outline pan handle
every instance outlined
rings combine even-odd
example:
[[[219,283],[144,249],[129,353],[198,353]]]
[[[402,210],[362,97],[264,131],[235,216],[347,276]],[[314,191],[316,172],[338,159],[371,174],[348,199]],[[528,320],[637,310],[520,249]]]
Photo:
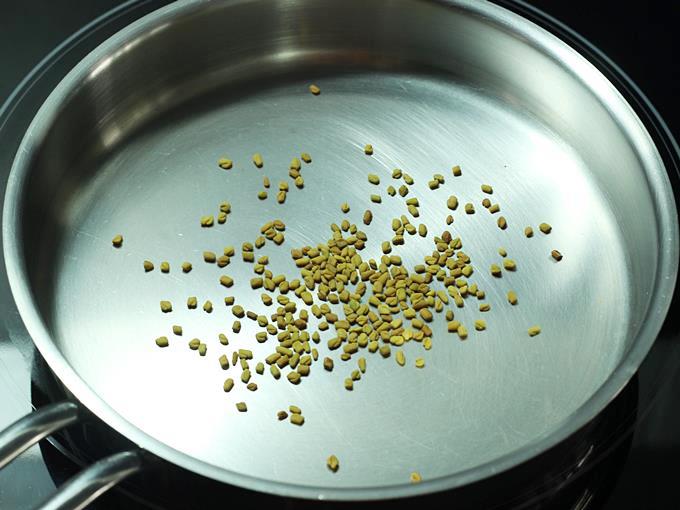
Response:
[[[0,470],[27,449],[42,439],[56,431],[77,422],[81,414],[78,407],[74,402],[63,402],[47,405],[32,413],[25,416],[0,432]]]
[[[105,492],[127,478],[140,471],[144,467],[140,450],[134,450],[114,454],[98,461],[72,478],[59,488],[57,492],[41,504],[37,506],[35,510],[80,510],[84,508]]]
[[[56,493],[37,506],[35,510],[81,510],[115,485],[143,469],[142,451],[138,449],[113,454],[98,461],[83,470],[57,489]],[[82,414],[77,404],[68,401],[48,405],[28,414],[0,432],[0,470],[30,447],[47,436],[80,420]]]

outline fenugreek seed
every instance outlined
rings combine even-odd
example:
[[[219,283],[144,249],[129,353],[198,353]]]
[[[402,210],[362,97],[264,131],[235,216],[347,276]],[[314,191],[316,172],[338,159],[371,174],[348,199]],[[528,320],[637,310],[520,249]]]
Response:
[[[374,203],[381,203],[381,198],[380,196],[375,194],[371,194],[370,196],[370,200]]]
[[[263,283],[263,279],[261,278],[252,278],[250,281],[250,285],[252,289],[258,289],[262,287]]]
[[[516,269],[516,263],[511,259],[507,259],[507,258],[503,260],[503,265],[506,270],[511,271],[515,271]]]
[[[284,420],[288,417],[288,413],[287,412],[282,410],[282,411],[277,412],[277,418],[279,421],[283,421]]]
[[[376,185],[380,184],[380,179],[378,175],[374,174],[368,174],[367,178],[369,183]]]
[[[391,186],[388,186],[386,190],[388,195],[390,196],[394,196],[396,195],[396,191],[394,187],[390,185]]]
[[[236,407],[239,412],[247,412],[247,406],[245,402],[238,402],[237,404],[236,402]]]
[[[275,364],[274,364],[270,366],[270,372],[274,378],[278,380],[280,377],[280,371],[277,365]]]
[[[351,391],[353,390],[353,380],[350,378],[346,378],[344,381],[344,386],[346,390]]]
[[[423,348],[426,350],[430,350],[432,346],[432,342],[430,337],[425,337],[423,340]]]
[[[232,365],[235,366],[239,363],[238,351],[234,351],[232,354]]]
[[[501,269],[498,265],[494,264],[492,264],[490,268],[490,271],[492,275],[496,277],[500,277],[502,273],[501,274]]]
[[[491,206],[491,202],[488,198],[484,198],[481,203],[482,203],[483,207],[487,208],[488,210]]]
[[[479,305],[479,311],[482,312],[487,312],[491,309],[490,304],[486,303],[483,303]]]
[[[166,336],[163,336],[156,338],[155,342],[157,346],[163,348],[168,346],[169,345],[169,341],[167,337]]]
[[[476,320],[475,319],[474,325],[476,330],[478,331],[482,331],[486,329],[486,324],[484,320],[480,319]]]
[[[400,196],[403,197],[407,196],[409,192],[409,188],[405,185],[401,185],[398,191]]]
[[[381,248],[383,253],[386,254],[391,252],[391,244],[388,242],[390,241],[383,241],[381,244]]]
[[[304,179],[302,176],[298,176],[294,178],[294,183],[297,188],[300,189],[304,188]]]
[[[213,305],[212,305],[211,301],[207,300],[204,304],[203,307],[204,311],[208,313],[212,313],[213,309]]]
[[[297,372],[289,372],[287,375],[287,378],[291,384],[299,384],[301,377],[301,375]]]
[[[339,468],[339,462],[338,458],[334,455],[330,455],[327,459],[326,463],[328,468],[329,469],[333,472],[337,472]]]
[[[427,235],[427,228],[425,224],[420,224],[418,227],[418,232],[421,237],[426,237]]]
[[[204,261],[210,263],[214,263],[216,260],[216,255],[214,252],[208,251],[204,251],[203,254]]]
[[[112,245],[117,248],[121,247],[123,243],[123,236],[119,234],[118,234],[114,236],[112,240]]]
[[[309,153],[303,152],[300,157],[301,157],[302,160],[307,164],[311,163],[312,161],[311,155]]]
[[[421,475],[417,472],[412,472],[410,475],[410,479],[411,483],[419,483],[423,480],[422,479]]]
[[[260,200],[265,200],[268,198],[268,194],[267,191],[263,191],[265,190],[258,192],[257,197]]]
[[[340,208],[343,213],[345,213],[349,212],[350,208],[349,204],[345,202],[346,203],[341,204]]]
[[[474,214],[475,210],[473,204],[471,203],[466,203],[464,209],[467,214]]]
[[[365,373],[366,371],[366,360],[364,357],[360,357],[358,361],[359,371],[360,369],[361,373]]]
[[[492,205],[488,208],[488,209],[491,214],[494,214],[500,211],[500,207],[497,203]]]
[[[305,420],[303,415],[296,414],[291,414],[290,417],[290,422],[295,425],[299,426],[303,425]]]
[[[400,179],[402,176],[402,170],[400,169],[393,169],[392,174],[392,178],[396,179]]]
[[[528,333],[530,337],[533,337],[541,333],[541,328],[538,326],[533,326],[529,328],[528,329]]]
[[[233,165],[232,161],[226,158],[220,158],[218,161],[218,166],[223,169],[227,170],[231,169]]]
[[[285,239],[283,234],[280,232],[274,236],[273,240],[275,244],[280,245],[283,243],[284,239]]]
[[[423,368],[425,365],[425,360],[422,358],[416,358],[415,363],[416,368]]]
[[[160,268],[161,272],[165,273],[169,273],[170,271],[170,266],[168,262],[167,261],[163,261],[162,263],[161,261]]]
[[[199,338],[194,338],[188,342],[188,345],[191,350],[197,350],[201,344],[202,343]]]
[[[232,307],[232,312],[234,315],[235,316],[240,318],[244,317],[245,313],[243,308],[239,305],[236,305]]]
[[[260,332],[256,333],[255,337],[258,342],[261,343],[265,342],[267,339],[267,333],[263,331],[264,332]]]
[[[284,191],[279,191],[277,194],[277,201],[279,204],[283,204],[285,202],[286,198],[286,192]]]
[[[507,227],[507,223],[506,219],[502,216],[500,216],[497,221],[497,224],[500,229],[505,230]]]
[[[217,216],[217,220],[219,224],[223,224],[226,223],[227,218],[227,214],[223,212],[219,212]]]
[[[323,365],[325,370],[330,371],[334,370],[333,369],[334,364],[332,359],[328,357],[325,357],[323,361]]]
[[[364,213],[363,218],[363,223],[366,225],[370,225],[371,222],[373,217],[372,213],[370,210],[366,210]]]
[[[253,162],[256,167],[261,168],[263,165],[263,159],[261,154],[259,153],[255,153],[252,157]]]
[[[539,229],[542,233],[547,235],[548,234],[551,232],[552,228],[549,224],[545,223],[541,223],[540,225],[539,223]]]
[[[498,254],[502,257],[506,257],[507,255],[507,251],[503,248],[502,247],[498,249]]]
[[[372,155],[373,153],[373,146],[370,144],[366,144],[364,147],[364,153],[367,155]]]
[[[452,321],[454,317],[454,313],[453,310],[448,309],[445,313],[445,317],[447,321]],[[456,328],[457,330],[457,327]]]
[[[428,186],[431,190],[435,190],[439,188],[440,184],[439,181],[435,180],[431,180],[429,181],[428,182]]]
[[[492,194],[493,192],[493,190],[491,186],[487,184],[482,184],[481,187],[482,192],[486,193],[487,194]]]
[[[361,372],[358,370],[353,370],[351,374],[351,379],[354,381],[360,380],[361,378]]]
[[[391,349],[389,345],[382,345],[379,350],[382,357],[385,358],[389,357],[391,354]]]
[[[563,257],[561,253],[557,250],[552,250],[551,252],[551,256],[557,261],[561,261]]]
[[[317,85],[313,84],[310,84],[309,87],[309,91],[314,95],[319,95],[320,93],[320,89]]]
[[[172,311],[172,305],[170,301],[160,301],[160,308],[163,313],[168,313]]]
[[[301,166],[301,163],[299,159],[297,158],[293,158],[290,163],[289,168],[295,170],[300,170]]]
[[[224,248],[223,253],[226,256],[231,257],[234,255],[235,251],[234,247],[232,246],[228,246]]]
[[[226,379],[223,385],[223,388],[225,392],[230,392],[234,385],[234,383],[233,379],[229,378],[227,379]]]
[[[211,215],[207,215],[209,216],[204,216],[200,218],[200,223],[202,227],[212,227],[214,223],[214,217]]]
[[[402,350],[398,350],[395,357],[396,358],[396,362],[401,366],[404,366],[406,361],[404,352]]]
[[[251,350],[245,349],[240,349],[237,351],[240,359],[250,360],[253,359],[253,354]]]
[[[446,221],[447,225],[451,225],[452,224],[454,220],[452,215],[448,215],[446,218]]]
[[[409,174],[405,173],[403,173],[403,179],[406,184],[410,186],[414,184],[414,180]]]
[[[224,298],[224,302],[226,306],[231,306],[233,305],[235,301],[235,297],[233,296],[227,296]]]
[[[153,270],[154,268],[153,262],[146,260],[143,262],[143,265],[145,272],[149,272]]]
[[[187,299],[187,308],[189,309],[193,309],[197,308],[197,298],[193,296]]]
[[[467,328],[465,326],[461,324],[458,329],[457,332],[460,339],[463,340],[467,338],[468,334]]]
[[[454,176],[458,176],[462,175],[462,171],[460,166],[458,165],[452,167],[452,173]]]
[[[201,343],[198,349],[200,357],[201,356],[205,356],[207,352],[207,346],[205,343]]]
[[[408,208],[409,213],[414,217],[419,217],[419,211],[417,207],[413,205],[409,205]]]
[[[443,184],[445,183],[445,179],[443,175],[441,174],[434,174],[433,177],[433,179],[437,181],[441,184]]]

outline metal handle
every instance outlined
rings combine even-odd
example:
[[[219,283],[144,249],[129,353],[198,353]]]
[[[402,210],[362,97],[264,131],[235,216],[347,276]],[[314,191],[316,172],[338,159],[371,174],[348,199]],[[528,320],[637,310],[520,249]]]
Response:
[[[36,507],[36,510],[79,510],[84,508],[105,492],[130,476],[142,470],[142,459],[139,451],[129,451],[115,454],[100,460],[72,478],[56,491],[58,492]]]
[[[24,451],[45,437],[60,429],[75,423],[79,418],[79,410],[77,405],[71,402],[64,402],[48,405],[18,420],[0,433],[0,470]]]
[[[120,482],[138,472],[143,468],[141,449],[114,454],[98,461],[70,479],[53,495],[36,507],[36,510],[81,510],[101,495]],[[79,407],[74,402],[64,402],[48,405],[18,420],[0,433],[0,470],[24,451],[42,439],[56,431],[75,423],[80,419],[81,413]]]

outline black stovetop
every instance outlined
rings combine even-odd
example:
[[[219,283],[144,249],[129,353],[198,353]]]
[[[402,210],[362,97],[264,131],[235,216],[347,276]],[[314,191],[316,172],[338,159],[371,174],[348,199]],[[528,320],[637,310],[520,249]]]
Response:
[[[531,3],[569,25],[612,58],[638,85],[661,113],[676,137],[680,137],[680,103],[677,98],[680,82],[680,73],[674,58],[680,46],[680,36],[676,28],[680,19],[680,10],[674,2],[661,0],[630,3],[611,0],[533,0]],[[638,417],[634,438],[625,462],[620,453],[607,466],[615,485],[606,503],[595,503],[581,508],[612,510],[653,510],[679,508],[680,496],[676,495],[676,469],[667,469],[680,461],[680,410],[674,397],[680,393],[680,370],[659,378],[653,359],[647,362],[646,374],[641,374],[639,386],[632,389],[639,397],[637,404]],[[123,0],[99,0],[92,2],[77,0],[2,0],[0,4],[0,104],[36,63],[62,40],[98,15],[119,4]],[[55,485],[73,473],[75,466],[48,443],[33,448],[0,472],[0,509],[27,510],[54,491]],[[0,338],[0,429],[30,410],[30,404],[22,395],[30,394],[30,372],[22,357]],[[655,358],[664,360],[677,355],[677,327],[673,324],[666,330],[671,333],[656,346]],[[121,503],[120,495],[112,494],[95,508],[131,508],[128,503]],[[603,487],[603,491],[610,492],[611,487]]]

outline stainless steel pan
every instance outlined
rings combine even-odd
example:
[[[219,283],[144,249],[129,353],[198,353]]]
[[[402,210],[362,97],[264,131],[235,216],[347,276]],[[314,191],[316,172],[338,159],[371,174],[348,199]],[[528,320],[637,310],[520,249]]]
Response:
[[[75,399],[139,447],[203,476],[264,492],[308,498],[343,500],[401,497],[461,486],[510,468],[556,444],[595,416],[630,378],[650,348],[664,318],[675,284],[678,251],[676,209],[663,163],[645,127],[614,86],[584,58],[555,37],[517,15],[485,1],[186,1],[155,11],[114,36],[89,55],[59,84],[35,117],[16,156],[4,203],[3,238],[8,277],[21,315],[40,352]],[[352,394],[341,387],[353,361],[328,374],[317,365],[300,387],[261,376],[256,394],[238,386],[228,395],[220,390],[225,375],[215,359],[241,346],[266,356],[273,346],[256,344],[250,321],[225,350],[216,339],[234,317],[220,305],[212,315],[184,309],[190,294],[220,304],[225,294],[234,294],[244,307],[266,310],[247,286],[252,269],[236,261],[225,270],[238,282],[228,293],[216,283],[221,271],[201,262],[201,252],[253,240],[265,219],[282,218],[288,226],[283,247],[265,247],[275,271],[296,274],[288,249],[327,240],[329,223],[341,221],[340,203],[349,202],[354,223],[369,204],[375,216],[363,258],[380,256],[379,243],[390,234],[389,219],[404,212],[402,202],[383,195],[383,204],[371,206],[365,175],[373,171],[388,181],[392,167],[405,168],[416,180],[412,193],[421,200],[421,220],[434,232],[444,229],[448,194],[479,204],[481,182],[490,182],[510,227],[502,232],[485,210],[470,217],[458,212],[451,230],[461,236],[492,307],[486,331],[461,342],[446,334],[443,318],[435,319],[432,351],[407,345],[407,357],[425,356],[428,369],[400,368],[391,359],[369,356],[369,369]],[[303,150],[312,153],[313,163],[305,168],[305,190],[291,193],[285,205],[255,199],[264,174],[275,183],[286,178],[288,161]],[[97,467],[111,473],[110,484],[139,469],[137,454],[125,453]],[[486,271],[503,245],[519,263],[519,270],[496,282]],[[42,436],[74,419],[75,407],[68,404],[43,412]],[[196,220],[227,199],[234,209],[226,225],[201,230]],[[304,408],[308,421],[299,429],[275,421],[275,411],[292,403]],[[429,239],[409,238],[399,253],[414,266],[432,246]],[[161,351],[152,340],[179,322],[186,335]],[[525,239],[522,228],[545,220],[553,226],[553,234]],[[171,274],[144,273],[141,263],[145,259],[171,261]],[[199,359],[185,344],[194,335],[208,342],[208,356]],[[31,429],[3,451],[7,459],[36,436]],[[446,185],[434,193],[425,186],[434,172],[447,175]],[[325,469],[325,458],[333,452],[343,465],[336,475]],[[236,161],[233,171],[218,170],[215,161],[226,153]],[[521,295],[519,307],[503,306],[509,286]],[[479,316],[473,302],[457,315],[470,323]],[[157,309],[160,298],[176,303],[169,317]],[[111,237],[121,231],[126,239],[120,251],[111,248]],[[255,151],[264,154],[264,169],[256,169],[249,161]],[[540,323],[543,334],[529,339],[526,328]],[[247,400],[249,413],[237,414],[233,402]],[[565,253],[559,265],[549,259],[553,247]],[[318,98],[306,92],[311,81],[322,86]],[[460,163],[464,176],[451,179],[450,166]],[[185,259],[196,268],[185,276],[178,266]],[[423,474],[422,484],[409,484],[411,470]],[[366,142],[374,145],[374,157],[361,153]]]

